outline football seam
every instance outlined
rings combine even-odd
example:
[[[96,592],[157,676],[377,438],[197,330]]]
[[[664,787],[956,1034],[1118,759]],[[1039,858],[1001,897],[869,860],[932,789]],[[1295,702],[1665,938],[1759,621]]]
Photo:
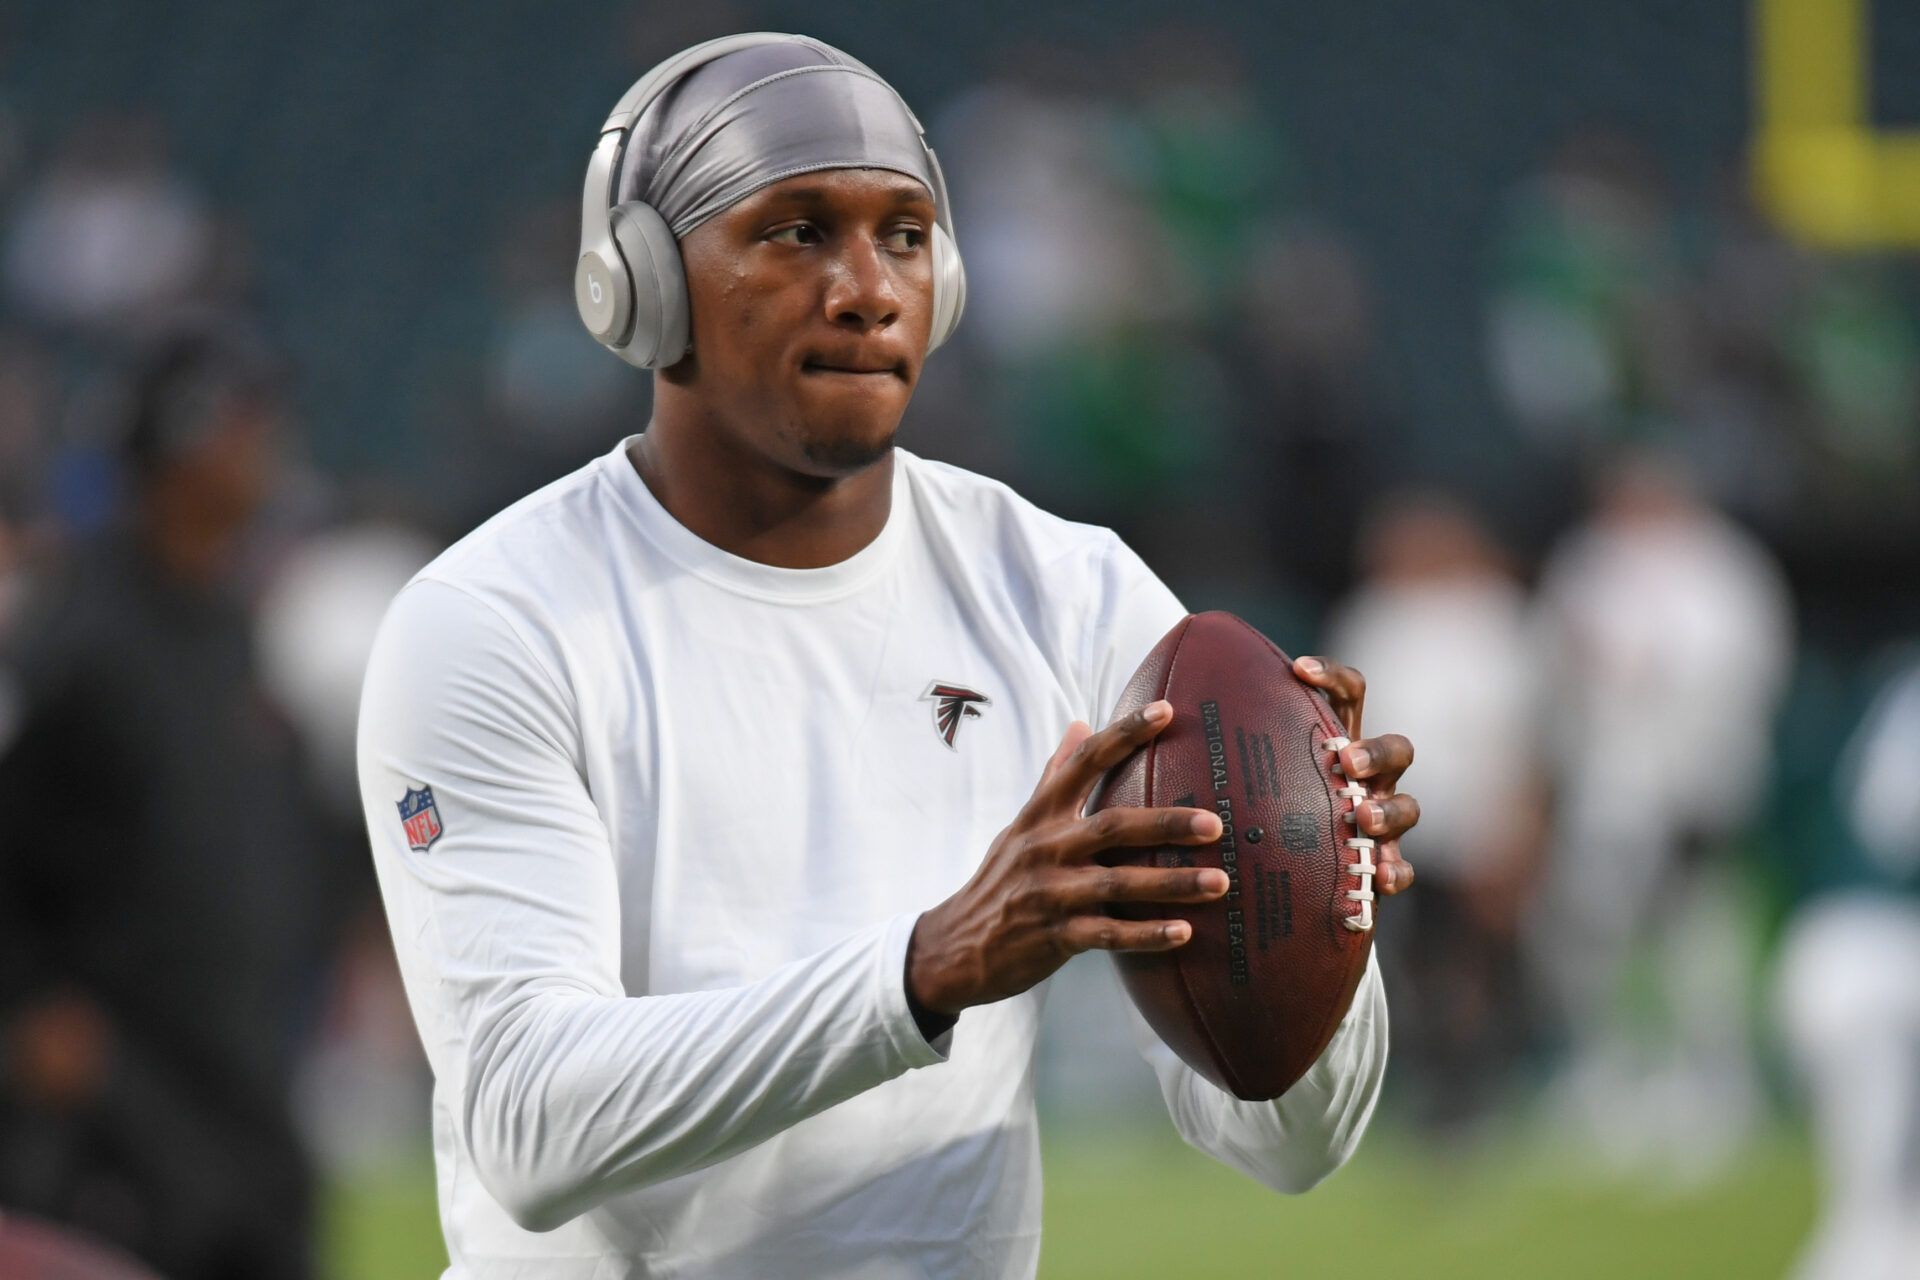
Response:
[[[1315,1062],[1330,1042],[1351,1006],[1352,996],[1364,974],[1364,962],[1350,980],[1343,999],[1333,1002],[1323,1017],[1315,1036],[1318,1047],[1311,1057]],[[1318,718],[1323,728],[1335,736],[1345,736],[1345,728],[1332,715],[1330,707],[1322,695],[1311,697]],[[1236,615],[1228,614],[1249,633],[1258,639],[1277,657],[1287,664],[1291,675],[1291,657],[1255,628]],[[1334,790],[1329,784],[1334,776],[1329,768],[1319,770],[1331,809],[1330,814],[1337,840],[1339,818]],[[1363,944],[1359,949],[1362,956],[1370,952],[1372,940],[1369,935],[1356,934]],[[1313,686],[1306,686],[1310,695],[1320,694]]]
[[[1245,1097],[1244,1085],[1226,1061],[1209,1021],[1192,994],[1187,979],[1186,966],[1176,958],[1174,968],[1181,997],[1197,1025],[1205,1032],[1203,1040],[1215,1067],[1236,1097]],[[1167,700],[1187,633],[1197,615],[1190,615],[1181,625],[1179,637],[1175,643],[1158,697]],[[1147,806],[1154,807],[1158,735],[1149,742],[1146,775]]]
[[[1342,999],[1332,1002],[1316,1029],[1313,1042],[1317,1045],[1310,1060],[1317,1061],[1337,1031],[1351,1005],[1353,992],[1357,989],[1359,977],[1355,975],[1351,980]],[[1340,820],[1337,792],[1327,785],[1327,771],[1322,770],[1322,785],[1326,791],[1331,825],[1337,833]],[[1336,916],[1336,920],[1328,922],[1328,928],[1337,945],[1355,936],[1360,936],[1364,944],[1362,953],[1371,946],[1371,938],[1364,935],[1355,935],[1341,927]],[[1364,963],[1360,968],[1364,974]]]

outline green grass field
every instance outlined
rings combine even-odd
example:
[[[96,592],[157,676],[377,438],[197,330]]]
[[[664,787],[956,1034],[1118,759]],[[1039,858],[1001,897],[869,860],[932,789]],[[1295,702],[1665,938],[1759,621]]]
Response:
[[[1189,1150],[1172,1138],[1051,1134],[1047,1142],[1046,1229],[1041,1275],[1046,1280],[1118,1280],[1229,1276],[1239,1280],[1274,1278],[1542,1280],[1762,1280],[1783,1275],[1812,1219],[1814,1187],[1804,1145],[1783,1135],[1760,1146],[1726,1179],[1683,1195],[1597,1179],[1550,1153],[1522,1145],[1453,1162],[1424,1155],[1391,1133],[1377,1131],[1349,1167],[1305,1198],[1278,1197]],[[328,1238],[333,1280],[423,1280],[444,1267],[427,1164],[335,1189],[328,1203]]]

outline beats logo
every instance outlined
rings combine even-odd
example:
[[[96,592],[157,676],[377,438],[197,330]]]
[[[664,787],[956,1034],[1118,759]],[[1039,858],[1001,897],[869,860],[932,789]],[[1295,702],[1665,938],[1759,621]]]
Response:
[[[611,342],[627,320],[630,311],[605,260],[597,253],[590,251],[582,255],[576,266],[573,282],[574,301],[587,328],[601,342]]]

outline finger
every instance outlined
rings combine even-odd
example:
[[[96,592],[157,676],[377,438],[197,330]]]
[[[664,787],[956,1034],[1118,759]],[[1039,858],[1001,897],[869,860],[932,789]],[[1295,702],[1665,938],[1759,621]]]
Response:
[[[1346,736],[1357,739],[1360,735],[1366,687],[1365,678],[1358,670],[1318,656],[1303,656],[1294,661],[1294,671],[1303,682],[1327,692],[1334,711],[1346,730]]]
[[[1075,720],[1068,727],[1061,741],[1043,769],[1040,781],[1036,787],[1036,795],[1044,791],[1070,756],[1093,732],[1090,726],[1083,721]]]
[[[1060,936],[1063,946],[1075,953],[1091,950],[1120,951],[1167,951],[1182,945],[1192,937],[1192,926],[1184,920],[1170,920],[1141,922],[1125,921],[1102,915],[1086,915],[1072,918],[1062,924]]]
[[[1386,734],[1376,738],[1360,739],[1340,751],[1339,760],[1344,773],[1348,778],[1369,780],[1379,792],[1389,792],[1414,759],[1414,749],[1408,738],[1398,734]]]
[[[1418,823],[1420,816],[1419,802],[1412,795],[1395,794],[1375,799],[1362,801],[1355,811],[1358,829],[1364,834],[1393,841],[1403,835]]]
[[[1413,884],[1415,874],[1413,865],[1402,857],[1398,840],[1390,840],[1380,845],[1376,851],[1375,885],[1378,892],[1390,896],[1405,890]]]
[[[1211,901],[1226,893],[1230,880],[1224,871],[1216,868],[1163,868],[1114,866],[1088,869],[1074,876],[1067,891],[1067,901],[1077,907],[1093,907],[1120,902],[1197,903]]]
[[[1150,847],[1171,844],[1205,844],[1221,838],[1223,829],[1220,817],[1208,810],[1193,808],[1150,808],[1116,807],[1094,813],[1069,827],[1059,840],[1056,852],[1064,859],[1088,859],[1102,850],[1119,847]]]
[[[1069,753],[1044,787],[1049,799],[1072,805],[1076,810],[1084,803],[1100,776],[1164,729],[1172,720],[1172,704],[1160,699],[1119,717],[1102,729],[1084,738]]]

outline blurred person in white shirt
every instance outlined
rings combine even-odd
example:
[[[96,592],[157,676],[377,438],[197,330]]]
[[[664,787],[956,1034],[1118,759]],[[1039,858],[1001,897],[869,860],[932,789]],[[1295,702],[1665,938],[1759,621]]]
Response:
[[[6,289],[20,310],[44,324],[90,330],[131,331],[195,292],[213,258],[213,232],[201,198],[169,167],[163,130],[152,116],[128,113],[98,115],[79,124],[47,173],[22,193],[5,243],[3,266]]]
[[[359,693],[380,621],[394,596],[437,551],[438,542],[389,511],[374,508],[307,536],[280,560],[254,612],[254,637],[262,686],[299,734],[314,799],[327,821],[358,829],[361,819],[355,755]],[[302,1135],[326,1174],[347,1181],[416,1154],[416,1134],[426,1121],[428,1086],[393,953],[376,901],[363,901],[356,893],[325,994],[316,1037],[301,1060],[294,1097]]]
[[[1411,1094],[1415,1114],[1422,1123],[1463,1133],[1496,1101],[1524,1033],[1525,996],[1518,962],[1517,929],[1533,883],[1542,836],[1543,788],[1538,770],[1540,658],[1527,598],[1504,555],[1469,509],[1434,494],[1405,500],[1371,523],[1362,541],[1363,579],[1331,621],[1327,645],[1370,674],[1369,710],[1405,727],[1420,746],[1422,816],[1418,836],[1423,891],[1397,906],[1395,926],[1380,937],[1388,976],[1409,995],[1399,1011],[1395,1076]]]
[[[1603,477],[1593,513],[1551,556],[1541,579],[1541,608],[1553,651],[1557,831],[1533,948],[1564,1020],[1571,1056],[1562,1097],[1568,1118],[1623,1164],[1647,1159],[1682,1179],[1703,1176],[1731,1157],[1750,1131],[1760,1098],[1750,1041],[1753,920],[1727,847],[1752,822],[1770,775],[1772,724],[1783,695],[1793,647],[1791,597],[1775,561],[1757,541],[1700,499],[1671,462],[1643,454],[1625,459]],[[1623,982],[1644,955],[1667,1022],[1650,1049],[1618,1005]]]
[[[1776,1022],[1807,1100],[1823,1184],[1823,1204],[1793,1275],[1798,1280],[1908,1280],[1920,1272],[1920,982],[1920,729],[1920,657],[1914,657],[1886,684],[1839,758],[1830,795],[1841,829],[1815,847],[1796,849],[1810,892],[1791,920],[1780,944],[1773,994]]]

